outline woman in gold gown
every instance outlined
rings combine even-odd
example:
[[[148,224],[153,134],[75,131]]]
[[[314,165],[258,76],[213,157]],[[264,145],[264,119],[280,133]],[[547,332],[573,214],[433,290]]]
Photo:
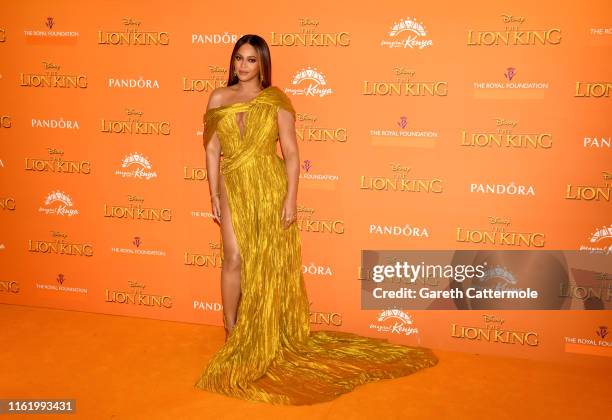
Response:
[[[295,135],[295,111],[289,98],[281,89],[271,85],[270,56],[266,41],[256,35],[245,35],[237,41],[232,53],[228,86],[211,92],[205,118],[204,140],[213,213],[222,230],[222,293],[227,342],[211,359],[195,386],[199,388],[243,399],[280,404],[311,404],[331,400],[361,384],[381,379],[403,376],[436,364],[438,359],[428,349],[391,344],[385,340],[336,331],[309,331],[309,304],[302,273],[300,233],[295,222],[299,160]],[[281,142],[283,160],[276,153],[276,140]],[[248,91],[258,93],[246,97]]]

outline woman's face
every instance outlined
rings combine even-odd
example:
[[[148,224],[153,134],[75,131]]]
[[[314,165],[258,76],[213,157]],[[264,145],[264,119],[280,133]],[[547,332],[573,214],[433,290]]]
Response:
[[[240,81],[246,82],[254,78],[259,78],[259,59],[255,49],[252,45],[245,43],[239,48],[234,57],[234,68]]]

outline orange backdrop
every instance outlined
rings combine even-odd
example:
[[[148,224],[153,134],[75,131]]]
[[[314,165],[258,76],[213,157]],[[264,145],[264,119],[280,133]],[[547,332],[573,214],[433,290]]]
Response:
[[[304,271],[311,303],[313,329],[339,329],[443,349],[589,363],[610,363],[610,281],[602,281],[604,311],[404,311],[403,322],[414,328],[410,334],[394,333],[391,320],[378,321],[382,311],[360,310],[359,266],[361,250],[410,249],[530,249],[573,250],[590,245],[604,251],[612,245],[610,212],[612,13],[608,0],[564,4],[551,1],[404,2],[387,0],[357,3],[314,1],[304,4],[278,1],[250,7],[246,3],[230,7],[215,2],[111,1],[100,3],[28,1],[3,5],[0,17],[0,185],[0,302],[221,325],[219,228],[211,219],[202,136],[202,118],[211,89],[225,85],[232,46],[242,34],[257,33],[266,39],[272,51],[273,83],[289,94],[298,113],[296,125],[302,163],[299,199]],[[488,244],[460,240],[457,231],[490,231],[499,226],[544,239],[540,244],[520,245]],[[523,344],[486,340],[477,331],[501,329],[536,338]],[[582,309],[585,292],[573,278],[574,309]]]

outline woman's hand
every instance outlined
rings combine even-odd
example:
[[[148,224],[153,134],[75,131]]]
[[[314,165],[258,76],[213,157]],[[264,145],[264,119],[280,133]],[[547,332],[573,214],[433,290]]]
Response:
[[[211,198],[211,208],[213,216],[213,219],[217,221],[220,225],[221,221],[221,220],[220,197],[217,195],[213,195]]]
[[[281,215],[281,222],[285,230],[296,220],[297,216],[297,207],[296,200],[291,200],[293,199],[286,198],[284,201],[282,210]]]

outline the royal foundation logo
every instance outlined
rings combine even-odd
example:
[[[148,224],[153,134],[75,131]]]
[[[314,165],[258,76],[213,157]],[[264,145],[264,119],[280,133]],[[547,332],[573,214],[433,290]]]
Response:
[[[48,158],[42,158],[26,157],[24,171],[40,172],[74,174],[80,174],[89,175],[91,172],[91,162],[87,160],[64,160],[64,150],[48,147],[47,152],[49,156]]]
[[[326,78],[322,72],[316,68],[307,67],[296,72],[291,80],[291,87],[284,89],[285,93],[296,95],[321,97],[329,95],[335,92],[331,88],[327,86],[327,82]]]
[[[112,219],[125,219],[151,221],[162,222],[170,222],[172,219],[172,209],[165,207],[148,207],[144,205],[144,198],[133,195],[128,195],[128,205],[112,204],[104,204],[104,217]]]
[[[577,337],[575,336],[564,336],[565,352],[585,354],[600,356],[612,357],[612,341],[610,341],[610,333],[607,325],[602,325],[592,329],[591,333],[584,336]]]
[[[609,98],[612,90],[612,82],[578,82],[578,80],[575,84],[575,90],[574,97],[604,98]]]
[[[99,30],[97,39],[98,45],[117,46],[165,46],[169,45],[170,39],[169,33],[165,31],[160,31],[142,30],[141,27],[142,22],[134,18],[127,17],[122,19],[122,23],[124,27],[124,31],[112,30]]]
[[[145,292],[146,285],[133,281],[128,281],[128,284],[131,290],[111,290],[107,288],[105,290],[105,302],[110,303],[131,305],[140,306],[146,306],[158,308],[169,309],[173,308],[173,303],[174,297],[167,295],[162,295]]]
[[[338,175],[331,173],[326,173],[317,171],[317,166],[313,160],[307,159],[302,162],[299,178],[307,182],[304,183],[305,188],[329,190],[334,190],[340,178]]]
[[[443,97],[448,96],[448,81],[442,80],[430,80],[434,78],[425,76],[426,80],[420,80],[415,78],[416,74],[415,70],[397,66],[394,70],[394,81],[390,81],[364,80],[362,84],[362,95],[369,96],[376,96],[401,97],[405,96],[412,97]]]
[[[38,21],[41,29],[28,29],[24,30],[24,35],[27,43],[30,44],[57,45],[75,45],[80,35],[78,31],[74,31],[62,29],[63,23],[52,16],[49,16]]]
[[[210,211],[200,210],[192,210],[190,213],[192,217],[200,217],[205,218],[212,219],[215,217],[214,216]]]
[[[602,176],[604,181],[602,185],[590,184],[581,185],[571,184],[567,184],[565,196],[564,198],[568,200],[587,201],[591,201],[610,202],[610,195],[612,184],[612,172],[604,171]]]
[[[71,280],[67,282],[67,278],[64,273],[59,273],[56,277],[54,282],[48,283],[36,282],[35,287],[39,290],[46,290],[55,292],[68,293],[80,294],[85,295],[88,293],[88,289],[84,287],[73,286]]]
[[[297,211],[298,212],[296,224],[301,232],[308,232],[326,234],[344,234],[345,232],[344,220],[338,219],[319,218],[314,215],[315,211],[314,208],[310,208],[305,206],[298,206]]]
[[[419,330],[414,326],[414,322],[411,316],[405,312],[399,309],[388,309],[380,312],[376,320],[370,324],[369,328],[381,333],[396,334],[408,336],[415,335],[419,338]]]
[[[510,329],[504,326],[506,320],[494,315],[483,315],[484,326],[470,326],[460,325],[455,323],[451,324],[451,332],[450,336],[455,339],[502,344],[517,345],[531,347],[535,347],[539,346],[539,337],[537,332],[533,331],[519,331]]]
[[[182,77],[182,90],[185,92],[202,92],[209,93],[219,87],[223,87],[227,86],[227,68],[215,65],[209,64],[208,67],[210,74],[209,78],[193,78],[185,76]],[[201,133],[197,136],[201,137]]]
[[[516,99],[520,98],[529,99],[542,99],[545,93],[549,88],[549,83],[546,81],[539,81],[529,80],[527,71],[520,72],[514,67],[507,67],[503,73],[500,71],[496,72],[496,77],[491,80],[483,81],[473,81],[474,95],[476,98],[497,99]],[[522,77],[524,73],[527,77]]]
[[[28,239],[28,246],[27,251],[33,253],[45,254],[64,255],[71,256],[92,257],[94,254],[94,246],[92,242],[74,241],[68,239],[68,233],[57,231],[51,231],[51,239]]]
[[[344,31],[336,32],[318,32],[318,28],[320,24],[320,20],[311,18],[298,18],[298,24],[301,30],[297,32],[271,32],[270,46],[282,46],[293,47],[297,46],[306,47],[346,47],[350,46],[351,38],[349,33]]]
[[[478,148],[496,148],[500,149],[504,148],[511,149],[551,149],[553,145],[553,136],[549,133],[516,133],[515,130],[518,124],[518,121],[502,118],[494,118],[494,128],[489,131],[478,131],[470,132],[466,130],[461,131],[460,146]]]
[[[523,232],[511,229],[511,219],[507,217],[490,216],[488,219],[490,225],[489,229],[474,228],[461,226],[456,227],[456,242],[477,244],[482,245],[494,245],[514,247],[533,247],[540,248],[545,246],[546,242],[546,235],[542,232]]]
[[[79,214],[80,212],[75,206],[71,197],[67,193],[57,190],[49,193],[44,200],[44,205],[39,208],[39,212],[49,215],[66,216],[71,217]]]
[[[333,326],[342,326],[342,314],[337,312],[329,311],[324,312],[320,311],[314,310],[310,307],[310,324],[318,325]],[[309,306],[312,307],[312,301]]]
[[[428,35],[426,27],[423,23],[412,17],[406,17],[394,22],[387,33],[387,38],[383,39],[380,44],[381,47],[411,49],[417,49],[421,50],[432,45],[433,41]]]
[[[137,152],[133,152],[124,157],[121,163],[121,169],[116,170],[114,174],[124,178],[132,178],[142,180],[150,180],[157,177],[157,173],[153,169],[152,165],[148,158]]]
[[[435,146],[439,136],[437,131],[422,127],[417,127],[412,119],[404,114],[394,119],[391,117],[387,123],[388,125],[384,127],[373,128],[368,131],[373,145],[378,146],[420,147],[425,148],[431,148]]]
[[[607,37],[612,36],[612,27],[605,27],[601,28],[589,28],[589,33],[591,36],[600,37]]]
[[[170,122],[162,120],[160,121],[147,121],[142,119],[143,112],[135,109],[127,109],[126,113],[129,119],[125,120],[109,120],[101,119],[101,132],[110,134],[147,135],[170,135],[171,131]]]
[[[467,46],[487,46],[491,47],[500,46],[505,46],[509,47],[518,46],[551,46],[560,45],[562,40],[562,32],[560,28],[528,29],[527,17],[508,14],[502,14],[500,17],[502,29],[489,29],[481,30],[469,29],[467,33]],[[535,24],[537,28],[543,25]]]
[[[12,125],[11,116],[7,115],[0,115],[0,129],[7,129],[12,127]]]
[[[16,199],[13,197],[1,197],[0,195],[0,210],[9,211],[15,211],[16,209]]]
[[[123,246],[115,246],[111,247],[111,252],[115,253],[131,255],[150,256],[166,256],[166,251],[161,249],[154,249],[147,246],[147,242],[140,236],[134,236],[129,243]]]
[[[209,245],[210,251],[206,253],[198,253],[191,251],[185,251],[183,265],[195,267],[214,268],[222,268],[223,257],[221,253],[222,247],[220,243],[215,243],[211,242]]]
[[[426,193],[441,194],[444,190],[443,179],[436,177],[424,177],[411,174],[412,168],[398,163],[389,163],[391,175],[360,175],[359,189],[363,190],[385,192],[405,192]]]
[[[21,72],[19,75],[19,86],[24,87],[49,88],[78,88],[82,89],[87,88],[88,83],[86,74],[76,74],[60,73],[60,65],[50,62],[43,62],[44,73],[25,73]]]

